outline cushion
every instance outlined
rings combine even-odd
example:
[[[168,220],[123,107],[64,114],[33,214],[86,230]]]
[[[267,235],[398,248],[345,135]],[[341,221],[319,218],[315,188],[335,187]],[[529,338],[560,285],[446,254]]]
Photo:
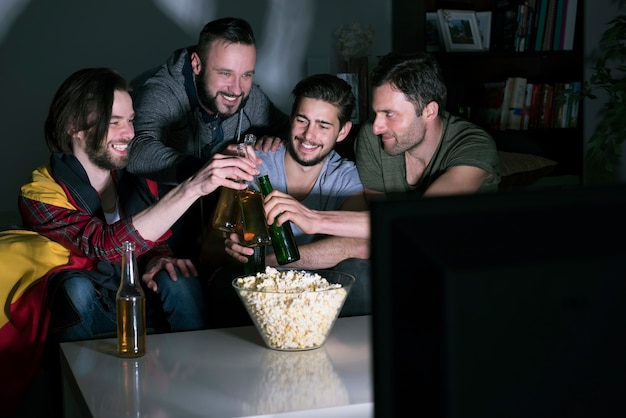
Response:
[[[499,187],[500,190],[514,189],[526,187],[535,183],[552,172],[558,163],[545,157],[529,154],[500,151],[498,151],[500,166],[501,181]]]

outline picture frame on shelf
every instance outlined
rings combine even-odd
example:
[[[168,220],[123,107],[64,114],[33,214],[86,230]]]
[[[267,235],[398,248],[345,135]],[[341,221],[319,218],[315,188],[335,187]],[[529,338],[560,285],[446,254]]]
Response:
[[[467,51],[479,51],[483,50],[480,32],[476,12],[472,10],[462,10],[440,9],[437,12],[445,48],[447,52]]]
[[[479,30],[481,35],[482,50],[490,50],[491,34],[492,11],[483,11],[481,12],[476,12],[476,16],[478,21]]]
[[[426,15],[426,52],[438,52],[444,50],[444,46],[442,38],[441,29],[438,16],[436,12],[427,12]]]

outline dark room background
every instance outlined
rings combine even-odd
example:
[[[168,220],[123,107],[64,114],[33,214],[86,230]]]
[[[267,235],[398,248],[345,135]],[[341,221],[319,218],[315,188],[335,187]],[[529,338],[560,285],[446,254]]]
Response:
[[[372,26],[374,33],[370,54],[370,62],[391,49],[390,29],[392,0],[107,0],[1,0],[0,5],[0,126],[3,146],[0,156],[0,226],[18,222],[16,200],[19,188],[34,168],[48,161],[48,151],[43,136],[43,124],[51,98],[63,79],[79,68],[95,66],[113,67],[129,79],[154,66],[161,64],[174,49],[194,44],[203,25],[214,18],[230,15],[246,18],[254,28],[258,45],[258,59],[255,80],[282,109],[287,111],[291,101],[290,90],[299,79],[313,72],[341,72],[342,59],[336,47],[333,32],[341,25],[356,23]],[[585,3],[585,35],[586,55],[591,55],[604,26],[615,14],[613,0],[597,0]],[[593,125],[595,104],[585,104],[585,136],[589,137]]]

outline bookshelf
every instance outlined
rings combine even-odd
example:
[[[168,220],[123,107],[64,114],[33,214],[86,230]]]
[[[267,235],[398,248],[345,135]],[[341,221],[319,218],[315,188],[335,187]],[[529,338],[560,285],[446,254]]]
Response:
[[[448,88],[447,110],[454,114],[461,114],[476,123],[481,124],[476,118],[485,84],[505,81],[510,77],[525,77],[529,83],[556,84],[583,80],[584,56],[582,46],[583,0],[578,0],[575,30],[571,50],[535,50],[531,46],[524,51],[516,51],[514,46],[508,50],[456,52],[433,52],[441,65]],[[572,128],[541,128],[512,130],[491,129],[485,125],[496,141],[499,149],[504,151],[521,152],[544,156],[560,163],[551,175],[577,175],[581,184],[583,176],[583,147],[582,104],[580,104],[576,126]],[[444,1],[428,0],[417,2],[410,0],[392,0],[392,49],[397,52],[412,52],[425,49],[424,21],[426,12],[435,12],[439,9],[490,11],[494,14],[501,0],[478,0]],[[498,39],[492,16],[491,40]],[[531,38],[528,45],[535,45]],[[412,21],[412,26],[406,22]]]

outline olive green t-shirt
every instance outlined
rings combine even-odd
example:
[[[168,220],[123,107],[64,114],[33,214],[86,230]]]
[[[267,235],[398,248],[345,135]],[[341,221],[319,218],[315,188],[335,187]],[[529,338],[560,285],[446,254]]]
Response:
[[[459,166],[474,166],[483,169],[492,174],[481,186],[478,192],[486,192],[497,191],[500,180],[499,163],[495,141],[485,130],[466,120],[444,112],[443,123],[442,139],[430,162],[424,171],[420,180],[417,185],[408,185],[406,178],[406,164],[404,154],[393,156],[386,154],[383,148],[379,137],[372,132],[372,123],[368,122],[361,127],[354,145],[356,165],[362,182],[365,188],[386,193],[393,193],[415,191],[422,195],[436,179],[450,167]]]

